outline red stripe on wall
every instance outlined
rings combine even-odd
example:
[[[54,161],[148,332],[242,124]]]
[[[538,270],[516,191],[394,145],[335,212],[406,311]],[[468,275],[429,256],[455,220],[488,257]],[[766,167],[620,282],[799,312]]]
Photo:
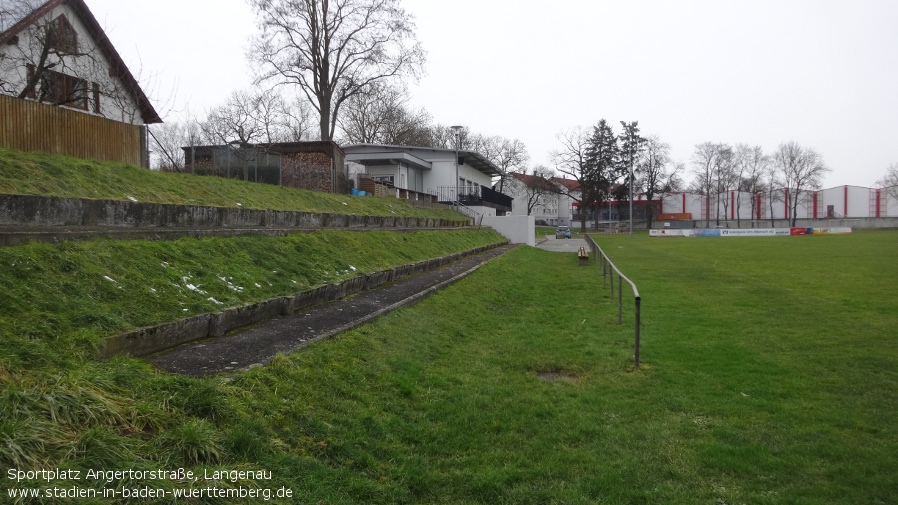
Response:
[[[846,184],[844,187],[844,200],[843,217],[846,217],[848,214],[848,187]]]

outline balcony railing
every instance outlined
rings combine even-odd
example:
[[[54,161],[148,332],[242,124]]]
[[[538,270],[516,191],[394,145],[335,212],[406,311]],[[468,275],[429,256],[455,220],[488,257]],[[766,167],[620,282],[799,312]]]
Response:
[[[459,202],[469,206],[474,205],[482,205],[504,210],[511,210],[512,204],[512,197],[506,195],[487,187],[480,185],[476,186],[470,185],[460,186],[442,186],[431,192],[437,195],[438,202]]]

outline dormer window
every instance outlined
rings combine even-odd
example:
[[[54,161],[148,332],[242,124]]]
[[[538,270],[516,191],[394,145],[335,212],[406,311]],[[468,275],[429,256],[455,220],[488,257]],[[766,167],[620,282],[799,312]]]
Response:
[[[48,47],[60,53],[69,54],[75,54],[78,52],[77,33],[65,15],[60,15],[49,23],[48,38]]]

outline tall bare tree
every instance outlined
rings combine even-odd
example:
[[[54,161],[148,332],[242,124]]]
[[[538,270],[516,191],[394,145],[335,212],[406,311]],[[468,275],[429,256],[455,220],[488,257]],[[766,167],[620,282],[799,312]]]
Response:
[[[741,220],[740,210],[741,202],[740,197],[743,192],[747,193],[750,197],[751,219],[754,219],[760,209],[758,207],[757,195],[766,189],[764,177],[769,163],[769,158],[764,153],[760,146],[751,146],[744,144],[737,144],[735,150],[739,176],[737,199],[737,220]]]
[[[557,139],[561,144],[561,148],[553,152],[552,156],[558,172],[576,181],[576,189],[571,189],[562,185],[560,191],[580,205],[580,213],[581,231],[586,232],[586,215],[584,203],[589,201],[583,198],[592,196],[585,192],[581,188],[588,187],[590,171],[588,152],[590,131],[580,126],[557,134]]]
[[[773,155],[773,166],[782,179],[784,186],[789,192],[789,198],[788,202],[790,225],[794,227],[797,219],[797,208],[802,199],[804,193],[812,189],[821,188],[823,175],[831,171],[824,163],[821,155],[812,148],[804,147],[794,142],[788,142],[780,145]]]
[[[640,159],[638,172],[639,176],[638,186],[645,195],[648,202],[647,216],[647,224],[650,229],[657,209],[651,202],[658,195],[665,195],[678,189],[680,185],[679,174],[683,168],[683,164],[672,164],[670,157],[670,147],[668,143],[662,142],[658,136],[654,135],[646,138],[642,157]]]
[[[735,157],[733,149],[729,144],[718,144],[717,149],[717,154],[714,160],[714,175],[716,190],[716,223],[719,227],[721,218],[720,207],[723,206],[723,215],[725,220],[729,214],[729,209],[730,201],[727,197],[727,191],[732,188],[738,185],[738,181],[735,176]]]
[[[691,161],[694,177],[692,185],[692,190],[704,197],[704,201],[703,205],[705,212],[706,227],[710,226],[710,196],[715,189],[715,175],[714,171],[719,145],[711,142],[706,142],[695,146]]]
[[[255,39],[250,57],[259,62],[264,70],[261,78],[298,86],[319,113],[320,138],[327,141],[333,138],[341,107],[350,98],[362,92],[372,84],[408,75],[417,76],[423,66],[425,54],[417,40],[412,16],[400,7],[398,0],[249,0],[255,10],[260,32]]]

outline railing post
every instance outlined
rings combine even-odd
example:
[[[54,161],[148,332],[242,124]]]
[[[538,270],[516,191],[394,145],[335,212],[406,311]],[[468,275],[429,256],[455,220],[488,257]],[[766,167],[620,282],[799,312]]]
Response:
[[[635,348],[634,359],[635,369],[639,369],[640,365],[640,327],[641,305],[641,298],[636,296],[635,301]]]
[[[612,275],[610,275],[610,285],[611,283],[610,290],[610,294],[611,300],[614,300],[614,276]]]
[[[618,324],[621,325],[622,323],[622,287],[623,281],[620,275],[618,278]]]

